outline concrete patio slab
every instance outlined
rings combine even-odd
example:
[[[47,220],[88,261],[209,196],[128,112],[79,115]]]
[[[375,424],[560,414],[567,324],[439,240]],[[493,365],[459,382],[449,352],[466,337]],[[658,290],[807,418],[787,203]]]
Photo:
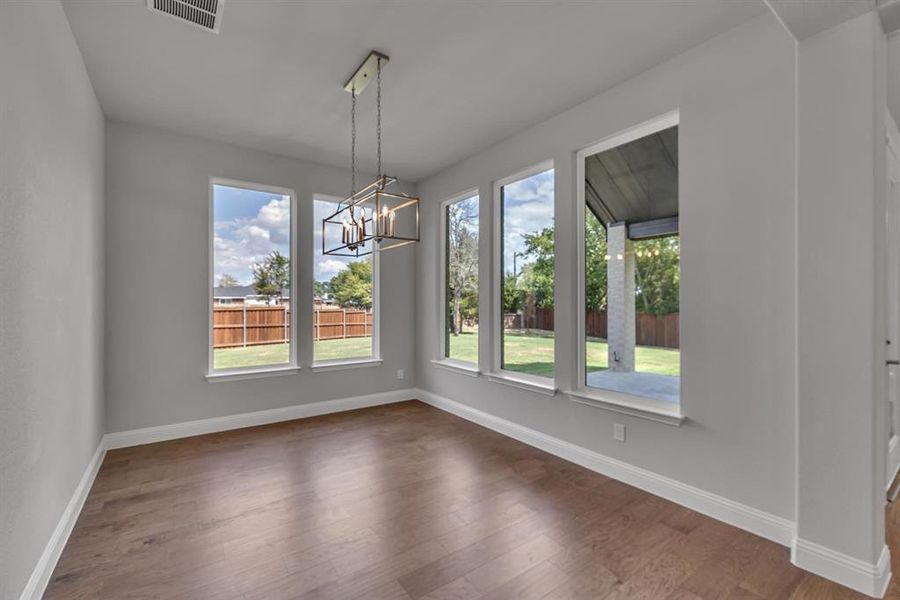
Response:
[[[628,372],[614,372],[607,370],[591,372],[587,376],[587,385],[591,387],[616,391],[678,404],[680,395],[680,377],[650,373]]]

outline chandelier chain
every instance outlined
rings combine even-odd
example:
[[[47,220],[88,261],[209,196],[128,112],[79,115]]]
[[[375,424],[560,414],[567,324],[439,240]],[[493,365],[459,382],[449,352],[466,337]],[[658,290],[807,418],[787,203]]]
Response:
[[[383,175],[382,168],[382,119],[381,115],[382,111],[381,71],[381,60],[380,56],[377,60],[377,119],[377,174],[379,178]]]
[[[356,102],[355,83],[351,92],[352,96],[351,113],[351,196],[356,193]]]

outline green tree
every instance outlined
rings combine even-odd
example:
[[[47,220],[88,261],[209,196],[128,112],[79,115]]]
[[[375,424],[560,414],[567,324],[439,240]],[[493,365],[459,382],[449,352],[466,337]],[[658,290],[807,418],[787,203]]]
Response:
[[[586,274],[585,291],[586,310],[591,311],[607,310],[607,265],[606,258],[608,251],[606,229],[590,210],[586,210],[585,233],[585,251],[586,255],[585,266]]]
[[[523,235],[525,244],[524,255],[531,259],[523,268],[519,284],[526,294],[533,297],[535,306],[542,308],[553,308],[554,302],[554,230],[552,226],[537,232]]]
[[[478,222],[477,199],[473,198],[451,204],[447,209],[447,279],[448,324],[451,334],[458,335],[462,329],[462,316],[461,312],[463,297],[477,292],[478,246],[477,228]]]
[[[477,290],[474,292],[468,293],[464,295],[460,303],[460,315],[461,319],[472,321],[477,321],[478,317],[478,307],[479,307]]]
[[[507,273],[504,278],[503,287],[503,309],[505,314],[514,313],[518,313],[522,308],[524,301],[524,292],[518,287],[518,279],[513,273]]]
[[[267,297],[267,302],[282,295],[282,291],[290,287],[290,260],[275,249],[260,263],[254,264],[252,268],[255,289],[257,294]]]
[[[226,273],[219,276],[218,287],[235,287],[240,285],[239,281],[233,276]]]
[[[346,268],[333,277],[329,282],[330,292],[340,306],[365,309],[372,308],[372,266],[370,261],[355,261],[348,264]]]
[[[636,290],[635,299],[637,312],[658,315],[665,315],[679,312],[680,263],[678,235],[635,241],[632,248],[636,256],[635,283]],[[504,311],[517,312],[523,306],[525,297],[532,296],[537,307],[548,308],[553,307],[554,245],[553,228],[547,228],[542,231],[524,235],[525,243],[524,255],[527,261],[518,279],[508,274],[504,281]],[[585,234],[585,298],[587,310],[607,310],[607,260],[608,250],[606,228],[590,211],[586,211]]]
[[[680,266],[679,245],[679,235],[674,235],[656,239],[636,241],[632,246],[636,256],[636,307],[638,312],[656,315],[679,313]]]
[[[318,298],[322,298],[326,297],[329,293],[330,287],[330,283],[316,280],[314,283],[314,297]]]

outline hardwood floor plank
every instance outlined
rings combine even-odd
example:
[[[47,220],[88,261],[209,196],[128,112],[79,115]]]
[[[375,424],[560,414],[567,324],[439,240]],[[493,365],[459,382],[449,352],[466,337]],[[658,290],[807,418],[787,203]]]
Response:
[[[732,598],[856,599],[858,594],[792,567],[784,548],[421,403],[413,401],[117,450],[108,452],[45,593],[46,599],[87,600],[159,599],[174,600],[269,600],[294,597],[309,600],[571,600],[637,598],[684,600]],[[892,505],[887,516],[895,569],[900,568],[900,509]],[[900,598],[896,581],[887,597]]]
[[[514,549],[491,560],[466,574],[465,578],[484,594],[489,592],[550,557],[561,552],[563,548],[547,536],[543,534],[520,545]]]

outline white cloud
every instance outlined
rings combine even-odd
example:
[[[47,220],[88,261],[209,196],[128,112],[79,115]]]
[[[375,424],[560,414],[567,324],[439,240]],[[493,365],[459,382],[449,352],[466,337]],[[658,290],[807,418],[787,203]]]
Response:
[[[505,186],[504,197],[503,233],[504,237],[504,270],[511,271],[513,264],[513,253],[522,251],[524,247],[523,235],[537,232],[545,228],[553,226],[554,212],[554,181],[552,171],[530,177]],[[523,257],[518,257],[516,261],[518,269],[529,260]]]
[[[274,198],[260,208],[255,217],[215,222],[214,227],[215,270],[217,278],[226,272],[236,277],[244,284],[250,283],[252,266],[261,261],[274,250],[289,256],[290,226],[290,198]]]
[[[280,199],[273,199],[259,210],[258,214],[255,220],[255,224],[261,228],[269,231],[269,237],[274,243],[281,244],[285,244],[289,243],[290,237],[290,200],[287,196]]]
[[[316,278],[319,280],[328,280],[346,267],[346,262],[338,259],[324,259],[319,261],[316,266]]]

